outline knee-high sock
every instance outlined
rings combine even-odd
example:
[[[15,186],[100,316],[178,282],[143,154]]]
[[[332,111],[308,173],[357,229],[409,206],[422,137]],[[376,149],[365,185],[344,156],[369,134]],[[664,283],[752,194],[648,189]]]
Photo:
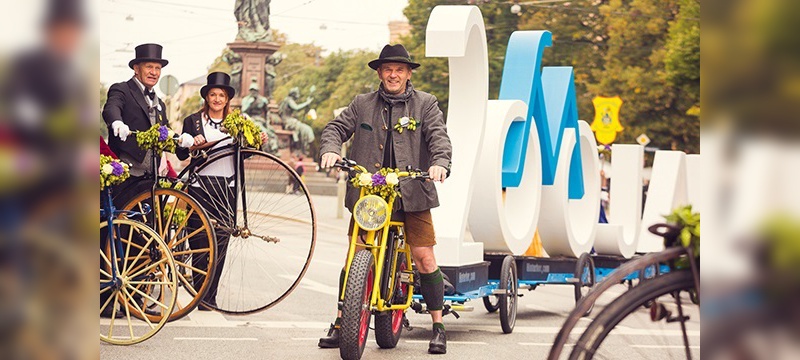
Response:
[[[426,274],[420,273],[420,291],[429,311],[442,310],[444,301],[444,286],[442,273],[438,267],[433,273]]]

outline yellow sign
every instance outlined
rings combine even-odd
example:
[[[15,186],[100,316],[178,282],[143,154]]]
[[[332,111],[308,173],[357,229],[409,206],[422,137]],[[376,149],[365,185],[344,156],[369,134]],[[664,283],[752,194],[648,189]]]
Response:
[[[595,117],[591,125],[591,129],[595,132],[597,141],[605,145],[611,144],[615,140],[617,133],[624,130],[619,120],[619,111],[623,101],[617,96],[613,97],[594,97],[593,102],[595,109]]]

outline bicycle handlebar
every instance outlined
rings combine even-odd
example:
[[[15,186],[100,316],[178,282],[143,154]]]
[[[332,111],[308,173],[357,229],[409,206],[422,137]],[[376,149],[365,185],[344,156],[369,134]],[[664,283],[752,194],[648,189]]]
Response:
[[[358,164],[354,161],[346,158],[341,158],[343,159],[338,161],[332,166],[339,168],[344,169],[350,172],[356,171],[360,173],[367,172],[366,168]],[[422,171],[419,169],[411,170],[410,166],[404,171],[398,171],[398,177],[410,177],[414,179],[425,180],[431,180],[430,174],[426,171]]]

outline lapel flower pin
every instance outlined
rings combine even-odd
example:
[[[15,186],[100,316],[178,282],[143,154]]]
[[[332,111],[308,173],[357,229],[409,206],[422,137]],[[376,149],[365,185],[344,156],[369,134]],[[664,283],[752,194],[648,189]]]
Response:
[[[402,133],[406,128],[412,131],[416,130],[419,123],[420,122],[412,117],[405,116],[398,119],[398,123],[393,127],[398,133]]]

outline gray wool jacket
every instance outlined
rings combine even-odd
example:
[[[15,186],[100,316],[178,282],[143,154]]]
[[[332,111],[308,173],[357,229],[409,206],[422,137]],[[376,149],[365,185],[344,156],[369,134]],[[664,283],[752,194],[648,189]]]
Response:
[[[342,144],[352,136],[353,141],[349,151],[348,158],[365,167],[372,174],[381,168],[384,156],[384,147],[388,131],[393,131],[392,140],[397,168],[404,170],[410,165],[412,169],[428,170],[430,166],[437,165],[449,170],[451,165],[452,148],[443,117],[435,96],[418,90],[413,90],[407,106],[403,103],[397,103],[391,109],[391,119],[385,119],[388,130],[384,130],[384,118],[389,106],[376,91],[370,93],[358,95],[342,113],[327,124],[322,132],[320,140],[320,154],[331,153],[340,154]],[[433,182],[407,179],[402,179],[399,186],[402,199],[402,207],[404,211],[413,212],[426,210],[439,206],[438,196]],[[411,117],[420,122],[415,130],[404,129],[401,134],[393,129],[403,115]],[[359,190],[348,183],[345,201],[346,207],[352,211],[353,207],[359,196]]]

